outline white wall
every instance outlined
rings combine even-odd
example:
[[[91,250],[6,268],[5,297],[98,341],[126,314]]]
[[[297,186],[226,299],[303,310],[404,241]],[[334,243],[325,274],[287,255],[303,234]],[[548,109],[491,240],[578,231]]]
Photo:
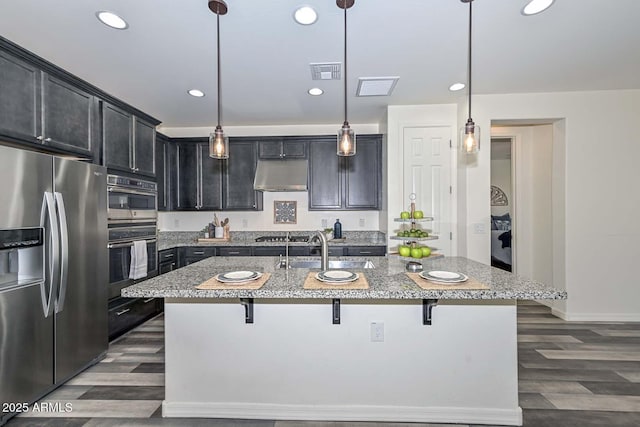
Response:
[[[554,286],[567,290],[569,296],[563,316],[570,320],[640,320],[640,288],[637,284],[635,264],[639,255],[640,223],[636,218],[640,207],[637,184],[640,180],[640,146],[637,142],[637,124],[640,113],[640,90],[491,95],[474,95],[474,119],[484,129],[489,129],[492,120],[565,119],[554,123],[553,172],[564,169],[565,174],[552,176],[553,226]],[[466,168],[467,224],[482,222],[489,230],[490,208],[486,195],[490,182],[490,150],[480,150],[476,164]],[[490,256],[488,238],[484,235],[467,232],[467,253],[469,258],[488,263]]]
[[[453,104],[441,104],[439,105],[423,105],[389,106],[387,112],[387,178],[386,182],[388,205],[386,221],[386,226],[389,231],[388,236],[399,226],[392,220],[398,216],[400,211],[404,210],[409,203],[409,200],[403,200],[403,129],[407,127],[430,126],[450,126],[454,146],[456,146],[457,120],[457,106]],[[455,235],[457,228],[457,212],[453,205],[451,209],[452,214],[451,221],[454,236],[451,249],[451,254],[457,254],[457,240]],[[452,205],[457,198],[457,174],[452,173],[451,181],[453,188]],[[456,151],[453,149],[452,164],[455,165],[457,161]],[[396,246],[398,242],[390,241],[389,246]]]
[[[224,211],[217,215],[229,218],[231,231],[277,231],[314,230],[323,228],[323,220],[327,220],[327,226],[331,228],[337,218],[343,225],[343,231],[355,231],[376,230],[380,228],[379,211],[308,211],[308,192],[265,192],[263,198],[263,211],[252,212],[238,211]],[[273,136],[296,135],[319,135],[336,134],[339,128],[337,124],[323,125],[261,126],[225,127],[225,134],[229,136]],[[213,219],[213,212],[159,212],[158,226],[161,231],[196,231],[200,230]],[[273,201],[297,201],[297,224],[274,224]],[[168,128],[158,127],[159,131],[171,137],[199,137],[206,136],[213,131],[214,127],[186,128]],[[378,124],[351,124],[352,128],[359,134],[375,134],[380,133]]]

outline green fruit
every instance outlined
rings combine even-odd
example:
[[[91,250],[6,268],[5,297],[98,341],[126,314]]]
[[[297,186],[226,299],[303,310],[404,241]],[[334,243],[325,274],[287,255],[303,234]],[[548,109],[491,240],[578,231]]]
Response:
[[[410,212],[404,211],[403,210],[400,214],[400,218],[403,219],[409,219],[410,217]]]
[[[417,237],[417,233],[415,232],[410,232],[409,235],[409,237]]]
[[[402,237],[403,236],[403,232],[402,231],[398,231],[397,234],[398,237]]]
[[[423,258],[424,257],[426,257],[430,256],[431,252],[431,248],[428,247],[428,246],[424,246],[420,248],[422,253]]]
[[[410,248],[407,246],[402,245],[398,247],[398,252],[400,256],[406,257],[410,256],[411,252],[411,248]]]
[[[421,219],[425,216],[424,215],[423,211],[419,210],[415,210],[413,214],[413,218],[417,219]]]
[[[412,258],[422,258],[422,250],[419,248],[413,248],[411,249],[410,250],[410,254]]]

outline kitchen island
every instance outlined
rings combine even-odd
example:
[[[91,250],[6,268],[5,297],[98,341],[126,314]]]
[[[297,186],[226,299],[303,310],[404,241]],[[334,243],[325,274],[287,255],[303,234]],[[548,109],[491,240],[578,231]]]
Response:
[[[518,405],[516,299],[566,299],[564,292],[473,261],[458,257],[423,260],[425,270],[459,271],[489,286],[481,290],[422,290],[405,274],[404,263],[391,258],[370,258],[376,268],[359,270],[367,278],[368,290],[302,289],[310,269],[279,269],[277,257],[213,257],[122,290],[124,297],[165,297],[166,391],[162,414],[166,417],[201,417],[307,420],[438,422],[520,425],[523,419]],[[235,270],[254,270],[271,274],[269,280],[259,290],[199,290],[194,287],[219,273]]]

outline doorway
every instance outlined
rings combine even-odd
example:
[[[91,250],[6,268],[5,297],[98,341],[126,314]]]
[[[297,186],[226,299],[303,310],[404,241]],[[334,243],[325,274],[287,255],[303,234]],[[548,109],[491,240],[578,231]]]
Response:
[[[513,139],[509,137],[492,137],[491,142],[491,190],[490,194],[491,200],[491,265],[510,272],[514,270],[513,265],[512,229],[514,210],[513,183],[512,164],[512,151]]]

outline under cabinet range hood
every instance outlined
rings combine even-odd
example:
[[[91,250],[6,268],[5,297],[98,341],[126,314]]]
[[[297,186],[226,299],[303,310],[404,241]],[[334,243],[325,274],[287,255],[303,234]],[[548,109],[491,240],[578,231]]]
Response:
[[[254,181],[254,190],[263,191],[307,191],[307,176],[308,164],[307,160],[259,160]]]

